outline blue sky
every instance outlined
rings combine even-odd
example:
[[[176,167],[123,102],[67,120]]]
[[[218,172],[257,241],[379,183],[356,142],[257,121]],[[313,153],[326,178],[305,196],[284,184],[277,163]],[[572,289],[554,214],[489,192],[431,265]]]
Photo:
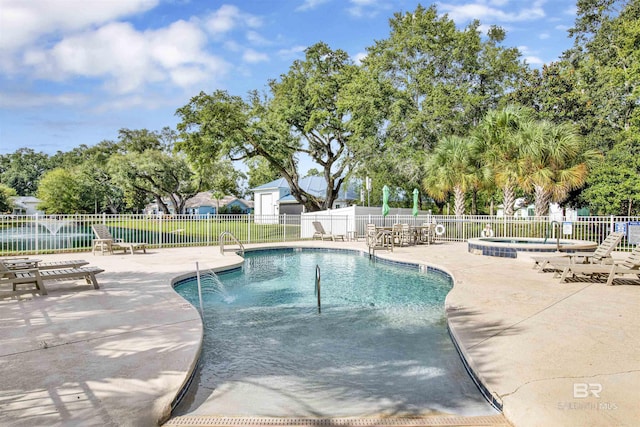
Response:
[[[344,49],[357,61],[368,47],[389,35],[389,20],[395,12],[411,12],[420,3],[426,7],[433,3],[402,0],[121,0],[0,0],[0,154],[10,153],[23,146],[50,154],[71,149],[82,144],[93,145],[103,140],[116,140],[120,128],[159,130],[166,126],[176,127],[175,111],[200,91],[211,92],[220,88],[242,97],[251,89],[264,89],[268,81],[286,73],[293,60],[303,58],[305,48],[319,41],[327,42],[332,49]],[[462,28],[472,19],[479,19],[484,27],[497,23],[508,31],[504,45],[519,47],[525,59],[534,67],[556,60],[572,43],[567,34],[575,19],[575,0],[446,0],[436,3],[439,12],[446,13]]]

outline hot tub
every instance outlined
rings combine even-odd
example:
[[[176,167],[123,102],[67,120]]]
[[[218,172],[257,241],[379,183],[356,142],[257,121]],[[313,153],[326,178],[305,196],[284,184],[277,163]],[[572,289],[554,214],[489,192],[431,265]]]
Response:
[[[556,252],[560,251],[569,253],[579,251],[593,251],[597,246],[597,242],[582,240],[560,239],[559,242],[555,239],[508,237],[483,237],[479,238],[473,238],[468,240],[468,251],[475,254],[487,256],[494,256],[512,258],[517,258],[518,252]]]

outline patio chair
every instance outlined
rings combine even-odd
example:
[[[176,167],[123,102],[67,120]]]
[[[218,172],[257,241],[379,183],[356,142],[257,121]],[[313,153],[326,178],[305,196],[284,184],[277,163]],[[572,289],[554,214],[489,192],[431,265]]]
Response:
[[[567,264],[577,264],[579,258],[581,263],[598,264],[610,264],[612,260],[611,254],[624,235],[624,233],[616,232],[611,232],[605,239],[593,252],[580,252],[566,253],[561,255],[551,256],[532,257],[534,264],[533,269],[538,268],[541,273],[551,266],[552,271],[562,270]]]
[[[62,269],[45,269],[35,268],[15,269],[7,268],[3,262],[0,262],[0,285],[5,284],[11,284],[13,291],[16,291],[18,285],[32,284],[40,291],[41,295],[47,295],[48,293],[44,285],[44,281],[49,280],[84,279],[89,284],[93,284],[95,289],[100,289],[95,275],[105,270],[95,267],[66,268]]]
[[[392,231],[394,243],[400,246],[410,245],[413,240],[411,237],[409,224],[403,224],[397,223],[392,226]]]
[[[345,242],[345,235],[327,233],[324,229],[322,223],[318,221],[313,221],[312,223],[315,229],[315,231],[312,237],[313,239],[318,238],[325,241],[325,238],[335,241],[336,239],[340,239]]]
[[[379,228],[374,224],[367,224],[367,245],[369,249],[370,254],[378,249],[385,249],[393,252],[394,242],[394,238],[393,233],[390,229]]]
[[[121,239],[117,238],[113,238],[109,230],[105,225],[98,224],[96,225],[92,225],[92,229],[97,238],[93,240],[92,253],[95,254],[96,249],[100,249],[101,253],[107,252],[111,253],[115,250],[123,250],[125,254],[128,250],[133,255],[136,250],[142,250],[145,254],[147,243],[139,243],[125,242]]]
[[[607,285],[612,285],[616,276],[630,274],[638,276],[640,282],[640,245],[637,245],[629,255],[622,260],[617,261],[610,265],[604,265],[576,264],[565,266],[561,276],[561,282],[566,282],[567,278],[570,277],[577,279],[581,277],[588,277],[590,278],[607,276]]]
[[[425,222],[420,226],[418,228],[418,238],[420,243],[425,243],[429,245],[435,242],[435,231],[437,224],[436,222],[430,223]]]

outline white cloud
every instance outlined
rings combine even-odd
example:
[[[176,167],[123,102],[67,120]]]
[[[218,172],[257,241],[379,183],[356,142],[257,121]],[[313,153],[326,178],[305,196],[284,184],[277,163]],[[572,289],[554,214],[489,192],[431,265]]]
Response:
[[[376,0],[349,0],[351,6],[347,10],[351,15],[358,18],[367,17],[374,17],[382,10],[388,10],[392,5],[388,2]]]
[[[168,27],[140,32],[128,23],[110,23],[95,30],[89,30],[66,37],[47,50],[36,48],[27,51],[24,56],[24,62],[37,77],[61,80],[74,77],[106,79],[104,86],[119,93],[128,93],[142,89],[148,84],[167,81],[179,87],[188,87],[211,78],[220,77],[226,73],[229,67],[223,60],[207,53],[205,49],[207,41],[206,36],[194,22],[176,21]]]
[[[246,39],[251,43],[255,45],[266,46],[266,45],[270,45],[272,44],[268,39],[264,38],[261,34],[256,31],[247,31],[246,35]]]
[[[363,59],[367,57],[367,53],[365,52],[359,52],[353,56],[353,60],[356,64],[360,65]]]
[[[258,52],[252,49],[247,49],[243,54],[242,59],[246,62],[251,63],[255,63],[269,61],[269,56],[266,54]]]
[[[550,37],[549,33],[545,33],[547,32],[539,34],[539,39],[544,40],[550,38]]]
[[[300,45],[292,46],[293,47],[286,49],[282,49],[278,51],[278,56],[283,59],[288,59],[299,56],[302,53],[307,49],[307,46]]]
[[[321,5],[326,3],[331,0],[304,0],[302,4],[295,9],[297,11],[305,11],[314,9],[320,6]]]
[[[256,16],[242,12],[236,6],[230,5],[224,5],[204,19],[204,24],[205,28],[214,35],[219,35],[228,33],[238,28],[242,28],[246,27],[253,28],[257,28],[261,26],[262,22],[260,18]]]
[[[471,3],[459,4],[441,3],[438,9],[448,14],[451,19],[458,23],[466,22],[470,20],[477,19],[489,22],[518,22],[534,20],[545,17],[545,13],[543,7],[545,0],[537,0],[531,3],[529,7],[525,7],[519,10],[511,11],[506,11],[499,8],[501,6],[506,6],[508,2],[494,1],[489,4],[481,0],[479,0]],[[530,2],[522,2],[527,4]]]
[[[518,46],[518,50],[522,53],[523,57],[524,60],[528,63],[532,65],[541,65],[545,63],[542,59],[537,56],[535,56],[535,52],[533,51],[527,46],[521,45],[523,46]]]
[[[543,60],[536,56],[524,56],[523,58],[528,64],[533,65],[542,65],[546,63]]]
[[[45,0],[0,0],[0,28],[2,28],[2,37],[0,37],[0,51],[14,51],[39,40],[42,36],[54,33],[63,34],[67,32],[83,30],[91,26],[104,24],[113,20],[140,13],[152,9],[158,4],[159,0],[94,1],[90,2],[83,0],[66,0],[62,3],[57,1]]]

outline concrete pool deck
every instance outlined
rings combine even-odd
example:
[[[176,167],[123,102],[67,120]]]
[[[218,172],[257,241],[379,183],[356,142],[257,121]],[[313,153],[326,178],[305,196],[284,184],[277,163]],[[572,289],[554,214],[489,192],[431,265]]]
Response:
[[[170,414],[171,404],[193,368],[199,351],[202,329],[197,310],[175,293],[169,284],[176,278],[194,273],[197,260],[201,269],[218,268],[239,264],[243,259],[230,253],[222,256],[216,246],[191,248],[149,249],[147,254],[102,256],[83,253],[32,256],[44,260],[84,259],[106,270],[98,276],[100,290],[79,281],[48,284],[49,296],[26,294],[17,297],[0,287],[0,425],[17,426],[57,425],[150,426],[165,422]],[[397,248],[393,252],[377,251],[380,257],[435,266],[451,274],[456,284],[447,297],[446,308],[451,330],[473,370],[498,402],[502,402],[505,418],[515,426],[632,426],[640,419],[640,311],[640,286],[627,284],[609,287],[597,282],[560,283],[549,274],[535,271],[529,258],[508,259],[468,254],[466,243],[439,243],[435,245]],[[294,242],[285,246],[349,248],[367,251],[363,242],[313,242]],[[252,248],[283,245],[248,245]]]

